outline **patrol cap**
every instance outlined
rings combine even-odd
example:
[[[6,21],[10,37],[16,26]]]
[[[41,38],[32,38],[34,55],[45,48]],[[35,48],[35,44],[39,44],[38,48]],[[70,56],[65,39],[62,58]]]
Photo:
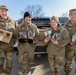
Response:
[[[76,9],[71,9],[70,11],[69,9],[69,14],[74,13],[76,13]]]
[[[0,9],[4,9],[8,11],[8,10],[7,6],[3,5],[0,5]]]
[[[25,12],[24,15],[24,20],[26,16],[27,18],[28,16],[31,17],[30,13],[29,12]]]
[[[56,20],[54,21],[58,22],[59,25],[61,25],[59,21],[59,18],[56,16],[52,16],[50,20],[51,21],[52,20]]]

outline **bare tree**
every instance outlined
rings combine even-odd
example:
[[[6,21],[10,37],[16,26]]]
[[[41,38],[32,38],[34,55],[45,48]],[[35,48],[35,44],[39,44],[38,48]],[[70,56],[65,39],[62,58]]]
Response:
[[[27,11],[31,14],[32,18],[38,16],[43,17],[45,13],[44,14],[43,9],[41,5],[27,5],[29,6],[25,7],[24,11],[21,12],[22,16],[24,12]]]
[[[68,12],[66,12],[62,14],[61,17],[68,17]]]

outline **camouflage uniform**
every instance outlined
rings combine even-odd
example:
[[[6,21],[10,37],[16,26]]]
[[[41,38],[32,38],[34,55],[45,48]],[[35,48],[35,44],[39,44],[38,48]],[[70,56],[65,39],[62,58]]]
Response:
[[[51,72],[52,74],[50,75],[62,75],[62,66],[64,62],[65,54],[65,46],[69,41],[69,35],[66,29],[59,24],[58,25],[57,30],[53,30],[55,29],[51,28],[52,33],[51,34],[51,38],[53,38],[57,40],[58,40],[59,43],[57,44],[53,44],[50,40],[48,43],[47,47],[48,59],[50,64]],[[60,22],[56,20],[58,23]],[[53,18],[52,16],[51,20]]]
[[[20,33],[22,33],[26,35],[26,37],[28,37],[29,39],[29,37],[28,33],[32,31],[34,34],[33,39],[33,43],[28,43],[28,41],[24,42],[26,43],[21,43],[19,42],[18,46],[19,56],[18,54],[19,62],[22,64],[23,68],[23,75],[28,75],[28,73],[30,69],[30,65],[34,58],[34,51],[36,46],[34,45],[38,42],[39,38],[39,29],[38,31],[37,26],[31,23],[30,24],[25,22],[19,26],[16,30],[16,34],[18,37],[19,38],[21,36]],[[18,34],[19,33],[19,36]]]
[[[14,39],[14,33],[9,43],[5,43],[0,41],[0,73],[3,73],[4,72],[8,75],[11,73],[12,65],[13,58],[13,54],[14,50],[13,51]],[[9,19],[5,20],[0,17],[0,29],[6,30],[13,33],[17,25],[15,21],[9,17],[7,18]],[[4,69],[3,67],[4,57],[6,57],[6,68]]]
[[[71,73],[72,67],[72,61],[74,56],[75,58],[74,57],[75,61],[76,64],[76,40],[75,38],[75,42],[74,46],[71,46],[69,43],[66,47],[65,56],[66,56],[65,67],[65,72],[69,74],[66,75],[69,75],[70,71]],[[74,33],[75,34],[76,32],[76,23],[74,24],[71,23],[70,20],[69,21],[66,25],[66,27],[69,33],[70,37],[71,39]],[[71,41],[71,40],[70,39],[70,41]],[[76,36],[76,35],[75,35],[75,36]]]
[[[76,62],[76,50],[75,52],[75,64]]]

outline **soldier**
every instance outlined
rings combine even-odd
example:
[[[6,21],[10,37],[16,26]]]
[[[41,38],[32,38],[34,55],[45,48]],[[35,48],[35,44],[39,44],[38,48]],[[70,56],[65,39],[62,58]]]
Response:
[[[70,41],[68,45],[66,47],[66,52],[65,50],[66,56],[65,54],[66,58],[65,65],[65,69],[66,75],[69,75],[70,71],[71,73],[72,67],[72,61],[74,56],[75,58],[75,64],[76,62],[76,9],[72,9],[70,10],[69,11],[69,15],[70,19],[66,25],[67,26],[65,26],[68,31],[68,32],[70,36]],[[75,69],[75,74],[76,72],[76,67]]]
[[[51,28],[48,30],[51,30],[49,34],[47,35],[50,37],[46,37],[44,41],[46,43],[48,43],[47,48],[48,58],[51,70],[51,75],[62,75],[61,71],[62,73],[62,67],[64,62],[65,54],[65,45],[69,42],[70,38],[69,40],[69,35],[66,29],[63,27],[61,25],[58,18],[55,16],[53,16],[50,21],[51,24]]]
[[[24,22],[20,25],[19,26],[16,30],[16,35],[19,37],[16,39],[20,39],[19,40],[18,48],[19,52],[18,58],[19,56],[19,61],[22,65],[23,69],[22,71],[23,75],[28,75],[30,69],[30,65],[34,58],[34,51],[36,46],[35,46],[39,39],[39,31],[37,27],[37,26],[32,23],[31,22],[31,14],[30,16],[29,12],[25,12],[24,15]]]
[[[17,25],[17,24],[13,19],[8,16],[8,9],[5,5],[1,5],[0,8],[0,29],[1,29],[11,32],[13,34],[11,39],[9,43],[5,43],[1,41],[0,42],[0,75],[2,75],[4,74],[2,73],[6,73],[3,75],[10,75],[9,74],[11,73],[12,67],[13,57],[14,49],[13,51],[14,39],[15,37],[13,33]],[[6,57],[6,65],[5,70],[3,67],[3,63],[5,58],[3,57]]]

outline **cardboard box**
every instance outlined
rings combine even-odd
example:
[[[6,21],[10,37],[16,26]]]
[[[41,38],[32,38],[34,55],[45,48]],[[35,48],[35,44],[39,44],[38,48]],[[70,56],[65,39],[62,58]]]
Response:
[[[44,41],[45,37],[46,38],[44,34],[44,32],[48,30],[48,28],[41,28],[43,29],[39,29],[40,33],[40,41],[35,45],[38,46],[46,46],[48,44],[44,43]]]
[[[44,32],[48,30],[47,28],[45,29],[39,29],[40,33],[40,40],[42,41],[46,38],[44,34]]]
[[[8,31],[1,29],[0,30],[0,41],[7,43],[9,43],[11,39],[12,35],[12,33]]]

